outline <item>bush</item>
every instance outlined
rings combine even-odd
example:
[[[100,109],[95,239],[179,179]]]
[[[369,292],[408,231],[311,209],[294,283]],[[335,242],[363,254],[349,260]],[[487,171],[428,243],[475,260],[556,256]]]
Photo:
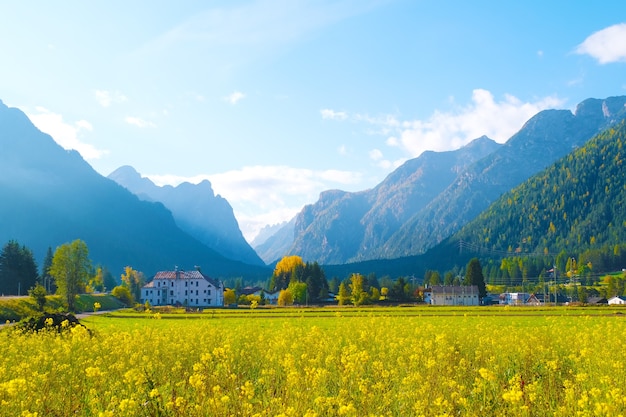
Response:
[[[111,294],[116,298],[126,305],[127,307],[131,307],[133,304],[133,298],[128,288],[127,288],[123,286],[117,286],[112,290]]]

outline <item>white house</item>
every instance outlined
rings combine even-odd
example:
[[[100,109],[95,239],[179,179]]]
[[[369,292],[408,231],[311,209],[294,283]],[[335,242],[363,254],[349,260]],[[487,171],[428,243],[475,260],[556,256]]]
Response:
[[[622,305],[626,304],[626,297],[622,296],[615,296],[609,299],[608,300],[608,304],[611,305]]]
[[[504,305],[526,305],[531,297],[531,294],[527,293],[519,292],[508,293],[502,293],[500,296],[500,300],[499,304]]]
[[[196,270],[192,271],[184,271],[177,270],[173,271],[161,271],[157,273],[151,281],[141,288],[141,303],[148,301],[152,306],[167,305],[180,305],[190,307],[208,307],[223,306],[223,297],[224,287],[222,283],[218,280],[213,279]]]
[[[445,305],[468,306],[475,306],[480,305],[478,286],[432,286],[430,289],[430,304],[435,305]]]

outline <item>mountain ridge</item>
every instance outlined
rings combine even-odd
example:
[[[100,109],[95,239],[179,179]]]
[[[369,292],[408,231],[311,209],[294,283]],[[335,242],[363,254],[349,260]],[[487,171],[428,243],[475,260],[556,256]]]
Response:
[[[148,178],[144,177],[131,166],[122,166],[107,176],[142,199],[147,201],[160,202],[171,211],[178,226],[183,230],[209,247],[227,258],[253,265],[266,265],[244,238],[242,234],[232,208],[227,200],[215,194],[209,181],[204,180],[197,184],[184,182],[176,186],[167,185],[163,186],[158,186]]]
[[[0,204],[0,241],[16,240],[30,248],[38,259],[42,259],[48,249],[78,239],[84,240],[89,248],[90,256],[94,263],[106,266],[115,274],[123,272],[123,268],[128,265],[143,272],[148,276],[160,270],[170,269],[177,265],[189,268],[199,264],[210,276],[221,277],[249,275],[256,277],[266,275],[267,269],[227,259],[207,247],[178,228],[171,214],[162,204],[142,201],[123,187],[97,173],[77,152],[64,150],[50,136],[38,130],[23,112],[2,103],[0,107],[0,200],[11,204]]]

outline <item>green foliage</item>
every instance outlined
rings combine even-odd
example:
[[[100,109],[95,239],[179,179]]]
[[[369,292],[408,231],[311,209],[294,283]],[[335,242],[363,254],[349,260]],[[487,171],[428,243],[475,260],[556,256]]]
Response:
[[[468,264],[466,270],[465,282],[463,283],[466,285],[476,285],[478,288],[480,301],[486,296],[486,286],[480,262],[477,258],[473,258]]]
[[[307,284],[302,282],[292,281],[288,287],[289,292],[293,295],[293,302],[298,304],[303,305],[307,303]]]
[[[133,299],[132,295],[127,287],[123,286],[119,285],[121,286],[117,286],[112,290],[111,294],[125,305],[130,308],[133,304]]]
[[[0,299],[0,322],[13,321],[18,321],[24,318],[35,315],[40,313],[38,303],[31,297],[21,297],[19,298],[10,298]],[[79,312],[93,311],[93,305],[97,302],[101,304],[101,310],[112,310],[124,307],[118,300],[110,295],[94,295],[80,294],[76,301],[76,311]],[[46,295],[45,311],[62,311],[65,309],[63,301],[61,297],[54,295]]]
[[[46,303],[46,299],[47,293],[45,288],[41,284],[37,284],[28,291],[30,296],[36,304],[39,311],[44,311],[44,307]]]
[[[337,302],[338,300],[338,305],[345,305],[346,301],[350,300],[350,295],[347,289],[345,284],[342,282],[339,286],[338,293],[336,296]]]
[[[87,246],[82,240],[77,239],[71,243],[61,245],[55,252],[49,273],[54,277],[58,288],[58,292],[64,299],[69,311],[75,311],[75,298],[79,293],[84,292],[91,268]]]
[[[128,288],[130,294],[131,294],[133,301],[141,299],[141,289],[145,282],[145,279],[143,273],[135,270],[130,266],[126,266],[125,273],[121,275],[122,286]]]
[[[27,290],[35,285],[39,276],[36,264],[33,257],[32,251],[25,246],[20,246],[17,241],[11,240],[5,245],[0,253],[0,293],[6,295],[21,295],[25,294]]]
[[[353,305],[358,306],[365,304],[369,301],[368,293],[364,289],[364,279],[363,275],[359,274],[352,274],[350,281],[351,281],[350,286],[351,297],[350,298]]]
[[[526,253],[541,254],[555,254],[560,252],[577,253],[600,248],[604,245],[614,246],[616,242],[626,242],[626,211],[622,209],[626,199],[626,177],[624,173],[624,143],[626,139],[626,122],[621,123],[602,133],[552,166],[502,196],[477,218],[456,235],[458,239],[471,242],[486,251],[509,251],[511,255],[522,256]],[[513,280],[520,279],[522,271],[508,270],[507,274]],[[565,269],[565,263],[556,262],[560,271]],[[566,255],[562,261],[568,260]]]

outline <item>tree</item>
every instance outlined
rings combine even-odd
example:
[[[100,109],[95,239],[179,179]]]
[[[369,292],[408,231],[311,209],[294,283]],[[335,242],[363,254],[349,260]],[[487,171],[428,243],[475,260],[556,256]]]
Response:
[[[89,280],[88,287],[89,287],[91,291],[99,291],[99,292],[103,291],[104,287],[104,274],[103,270],[99,265],[96,269],[95,273]]]
[[[382,287],[380,291],[380,296],[382,300],[386,300],[389,292],[389,289],[386,287]]]
[[[292,280],[300,281],[301,277],[296,275],[299,270],[304,267],[304,263],[301,257],[294,255],[292,256],[287,256],[283,258],[277,263],[270,282],[270,291],[286,289]]]
[[[44,307],[46,303],[46,297],[47,293],[45,288],[41,284],[37,284],[28,291],[30,296],[35,302],[39,311],[44,312]]]
[[[5,245],[0,253],[0,294],[21,295],[25,294],[27,290],[35,285],[39,276],[36,264],[34,260],[32,252],[25,246],[20,246],[17,241],[11,240]]]
[[[234,290],[232,289],[226,289],[224,292],[224,305],[231,305],[236,303],[236,294]]]
[[[50,275],[49,271],[52,264],[53,255],[52,248],[48,247],[43,263],[42,267],[41,276],[41,281],[43,285],[47,292],[51,294],[56,292],[56,284],[53,277]]]
[[[486,287],[482,270],[482,268],[478,259],[479,258],[474,258],[469,261],[466,270],[466,281],[471,285],[475,285],[478,287],[479,297],[481,301],[486,295]]]
[[[337,294],[336,298],[338,301],[338,305],[344,305],[346,301],[350,298],[348,291],[344,283],[342,282],[339,286],[338,294]]]
[[[307,300],[307,287],[306,283],[292,281],[287,288],[292,296],[292,301],[302,305],[306,304]]]
[[[379,301],[381,297],[380,291],[377,287],[371,286],[370,289],[370,293],[369,298],[375,303]]]
[[[103,281],[104,291],[111,290],[116,286],[117,286],[117,283],[111,272],[106,267],[102,267]]]
[[[285,289],[280,291],[278,298],[277,303],[280,306],[287,306],[292,305],[294,301],[294,297],[289,289]]]
[[[112,290],[111,294],[127,306],[130,307],[133,303],[133,299],[129,289],[127,287],[123,286],[119,285],[121,286],[117,286]]]
[[[122,285],[129,289],[130,293],[134,300],[139,300],[141,297],[141,289],[145,281],[143,273],[139,272],[135,270],[129,266],[125,266],[125,273],[121,275],[121,279]]]
[[[62,297],[69,311],[75,311],[75,299],[78,294],[83,291],[88,279],[91,268],[91,262],[89,258],[87,245],[82,240],[78,239],[71,243],[67,243],[60,246],[56,249],[50,269],[50,274],[56,281],[59,293]]]
[[[368,294],[364,290],[363,284],[364,278],[361,274],[356,273],[352,274],[350,279],[351,281],[350,285],[351,293],[351,301],[355,306],[359,306],[363,304],[368,301]]]

